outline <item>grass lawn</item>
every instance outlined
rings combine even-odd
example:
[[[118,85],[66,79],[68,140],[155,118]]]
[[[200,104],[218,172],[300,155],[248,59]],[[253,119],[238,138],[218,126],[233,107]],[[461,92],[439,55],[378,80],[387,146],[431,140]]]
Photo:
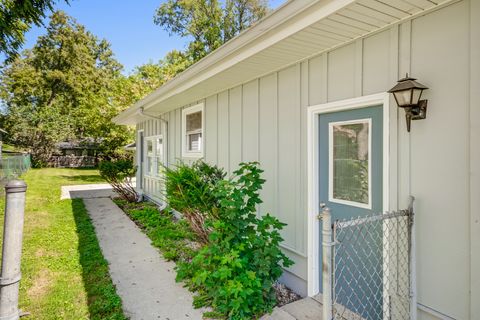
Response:
[[[32,169],[23,177],[28,186],[25,216],[24,238],[22,262],[22,276],[20,292],[20,309],[31,313],[30,319],[125,319],[121,307],[121,301],[116,292],[108,272],[108,266],[100,250],[93,226],[88,216],[82,200],[60,200],[60,186],[67,185],[103,182],[96,170],[76,169]],[[1,210],[2,230],[3,226],[4,195],[0,198]]]

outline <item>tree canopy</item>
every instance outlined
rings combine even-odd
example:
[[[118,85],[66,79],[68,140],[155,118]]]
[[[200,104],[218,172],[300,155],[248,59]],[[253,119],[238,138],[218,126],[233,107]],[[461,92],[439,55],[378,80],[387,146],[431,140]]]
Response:
[[[269,9],[266,0],[227,0],[223,1],[215,0],[166,0],[157,10],[154,16],[154,22],[158,25],[162,27],[172,35],[177,35],[192,39],[189,43],[185,54],[194,62],[202,58],[217,48],[266,15]]]
[[[3,124],[15,144],[31,151],[34,161],[38,164],[44,163],[51,155],[57,142],[65,140],[91,138],[103,141],[104,145],[124,143],[128,138],[128,129],[113,124],[110,120],[119,112],[119,106],[114,104],[115,99],[114,95],[117,81],[121,76],[122,67],[115,59],[109,43],[105,40],[100,40],[63,12],[57,12],[52,15],[46,35],[40,36],[32,49],[24,51],[21,56],[8,63],[0,73],[0,96],[3,102],[5,114]]]
[[[24,0],[20,1],[16,0],[0,0],[0,52],[3,52],[9,60],[13,59],[24,42],[24,35],[29,29],[32,24],[39,26],[42,24],[42,21],[48,11],[52,11],[55,3],[59,1],[55,0]],[[64,1],[68,3],[68,0]]]
[[[157,63],[150,62],[141,66],[137,66],[129,76],[121,77],[116,80],[116,91],[114,95],[115,99],[114,104],[118,106],[120,109],[124,109],[130,106],[134,103],[150,93],[154,90],[162,85],[167,81],[173,78],[175,75],[184,70],[189,66],[191,62],[181,51],[173,50],[167,54],[164,58]]]
[[[94,139],[99,142],[105,155],[110,156],[134,137],[131,129],[113,124],[110,119],[166,82],[264,16],[269,11],[265,0],[167,0],[156,11],[154,22],[169,32],[191,40],[185,51],[173,50],[157,63],[152,62],[136,67],[130,75],[123,75],[121,65],[115,58],[110,45],[106,40],[99,39],[74,19],[59,10],[52,15],[45,35],[39,37],[34,47],[16,56],[16,52],[23,42],[23,34],[31,23],[40,24],[45,11],[51,9],[56,0],[32,0],[24,1],[0,0],[0,14],[12,16],[0,22],[1,29],[0,50],[12,55],[0,72],[0,102],[2,106],[1,125],[9,132],[8,140],[18,147],[29,150],[36,165],[45,164],[55,150],[56,143],[69,140]]]

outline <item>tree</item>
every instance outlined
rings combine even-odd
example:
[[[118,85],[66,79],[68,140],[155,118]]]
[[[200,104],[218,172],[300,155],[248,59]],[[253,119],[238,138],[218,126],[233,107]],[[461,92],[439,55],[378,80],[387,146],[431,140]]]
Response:
[[[162,85],[167,81],[171,79],[178,73],[186,69],[191,64],[191,60],[186,57],[186,55],[179,51],[174,50],[166,54],[165,58],[156,63],[152,63],[152,62],[136,67],[130,76],[117,78],[115,86],[114,101],[113,103],[120,109],[124,110]]]
[[[63,12],[57,12],[52,15],[46,35],[39,37],[34,47],[7,64],[0,74],[0,94],[5,108],[4,125],[10,134],[10,140],[19,146],[29,150],[36,165],[44,164],[50,157],[55,148],[55,143],[63,140],[91,138],[101,141],[106,153],[110,152],[112,147],[125,143],[131,137],[128,129],[113,124],[111,120],[121,109],[115,102],[114,91],[116,79],[120,78],[122,66],[116,61],[109,44],[106,40],[100,40]]]
[[[12,59],[16,56],[19,49],[24,44],[24,35],[29,29],[32,24],[39,26],[41,25],[47,11],[52,11],[56,0],[24,0],[20,1],[16,0],[2,0],[0,3],[0,51],[6,54],[7,58]]]
[[[168,0],[159,7],[154,16],[154,23],[162,27],[172,35],[174,34],[184,37],[191,37],[192,39],[188,46],[186,53],[194,62],[200,59],[208,54],[266,15],[268,11],[268,7],[265,0],[227,0],[221,2],[217,0]]]

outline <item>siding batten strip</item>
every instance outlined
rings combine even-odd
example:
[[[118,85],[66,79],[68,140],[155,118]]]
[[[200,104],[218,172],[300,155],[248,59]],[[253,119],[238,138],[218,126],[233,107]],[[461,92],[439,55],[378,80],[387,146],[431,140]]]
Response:
[[[389,191],[390,189],[389,202],[390,206],[389,210],[395,210],[399,209],[398,198],[398,147],[398,128],[397,130],[398,122],[398,108],[390,95],[390,128],[389,133],[390,141],[389,145],[390,173],[390,182]],[[390,83],[395,84],[398,78],[399,48],[399,29],[398,25],[394,25],[390,30],[389,35],[390,42],[389,55],[390,60],[389,75]]]
[[[470,0],[470,27],[470,80],[469,96],[470,142],[470,157],[469,161],[470,171],[470,250],[471,257],[470,273],[470,319],[480,319],[480,293],[480,199],[478,196],[480,193],[480,145],[478,142],[480,135],[480,61],[477,57],[480,57],[480,1],[476,0]]]
[[[398,167],[399,171],[398,176],[398,198],[400,207],[408,207],[408,198],[411,192],[410,182],[411,178],[410,165],[410,136],[406,130],[406,125],[404,119],[404,114],[398,114],[403,110],[397,110],[398,118],[397,126],[398,144],[398,153],[399,157],[398,161],[399,165]],[[411,65],[411,21],[407,21],[400,26],[399,51],[399,77],[403,77],[406,73],[410,73]]]
[[[301,64],[300,96],[300,104],[299,108],[300,112],[300,125],[299,129],[300,141],[300,161],[299,165],[300,167],[299,190],[299,203],[297,215],[297,219],[301,227],[297,229],[297,248],[306,257],[306,238],[305,236],[307,228],[307,219],[304,218],[308,215],[306,204],[308,200],[307,197],[307,182],[306,178],[307,174],[307,163],[306,159],[307,155],[307,108],[309,104],[309,59]]]
[[[322,54],[322,71],[321,69],[322,75],[322,82],[321,93],[322,91],[321,98],[321,103],[325,103],[329,101],[328,92],[328,77],[329,67],[328,69],[329,52]]]
[[[363,42],[363,38],[362,38],[355,41],[355,97],[359,97],[363,95],[363,49],[364,45]]]

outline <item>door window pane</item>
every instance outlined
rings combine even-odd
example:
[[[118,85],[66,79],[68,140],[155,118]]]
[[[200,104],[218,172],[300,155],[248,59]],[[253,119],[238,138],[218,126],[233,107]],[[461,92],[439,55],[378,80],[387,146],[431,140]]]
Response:
[[[163,139],[161,138],[157,138],[156,143],[156,152],[155,156],[158,157],[163,158]]]
[[[147,140],[147,154],[152,154],[153,152],[153,140]]]
[[[334,199],[355,202],[365,204],[369,204],[369,184],[370,124],[369,120],[362,120],[356,123],[344,123],[332,124],[331,137],[333,152],[331,158],[333,169],[330,179],[333,179],[332,191]]]
[[[153,175],[153,157],[151,156],[147,156],[147,170],[146,170],[148,174],[149,175]]]

